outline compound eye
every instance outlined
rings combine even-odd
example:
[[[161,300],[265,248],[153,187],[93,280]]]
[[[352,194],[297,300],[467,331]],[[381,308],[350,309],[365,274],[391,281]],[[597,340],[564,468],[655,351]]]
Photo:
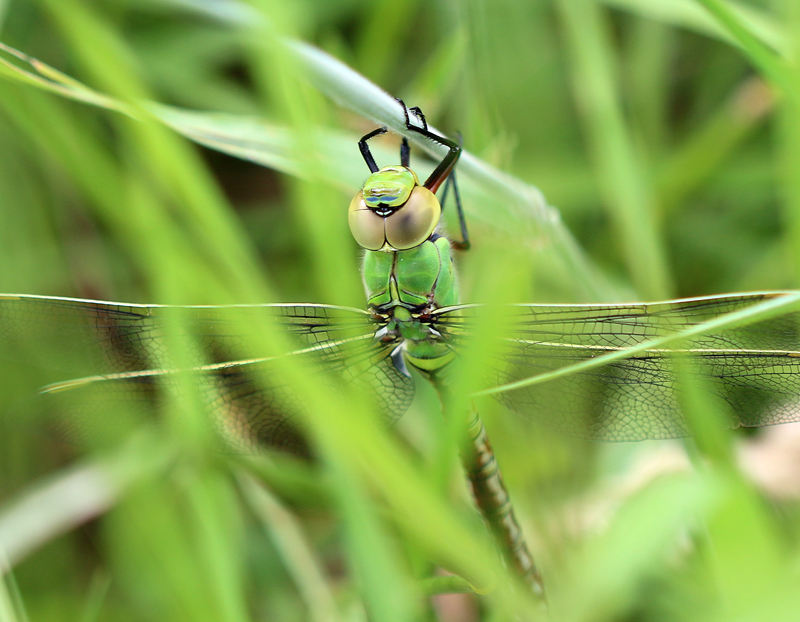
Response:
[[[359,192],[353,199],[349,207],[348,215],[348,219],[351,232],[357,243],[362,247],[369,250],[379,250],[385,246],[384,219],[377,215],[368,207],[364,201],[362,192]]]
[[[397,212],[386,218],[385,231],[386,240],[395,250],[406,250],[418,246],[430,237],[438,224],[441,213],[441,207],[434,194],[426,188],[418,185],[414,187],[407,201]]]

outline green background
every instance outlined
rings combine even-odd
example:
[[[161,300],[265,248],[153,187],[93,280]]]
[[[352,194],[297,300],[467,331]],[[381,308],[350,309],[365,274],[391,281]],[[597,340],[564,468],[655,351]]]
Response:
[[[800,260],[800,69],[792,59],[800,39],[800,9],[793,0],[734,2],[719,0],[383,1],[230,2],[221,0],[0,0],[0,41],[113,98],[102,102],[130,115],[47,93],[4,65],[0,82],[0,291],[170,304],[317,302],[363,306],[356,247],[346,228],[345,209],[367,172],[354,142],[378,123],[397,123],[397,112],[360,114],[374,96],[333,69],[309,73],[285,38],[316,44],[388,92],[422,108],[432,124],[449,135],[461,132],[466,150],[481,161],[460,167],[474,250],[459,258],[464,301],[551,302],[642,300],[797,287]],[[319,464],[221,455],[200,442],[178,413],[164,426],[122,434],[109,447],[77,448],[54,439],[45,420],[21,418],[17,406],[37,384],[15,352],[4,352],[0,436],[0,542],[23,542],[36,518],[47,524],[45,544],[22,556],[0,591],[0,620],[484,620],[543,617],[536,605],[509,588],[471,504],[434,394],[418,381],[418,400],[394,431],[342,430],[335,404],[318,432],[327,457]],[[754,486],[732,456],[793,438],[788,425],[754,441],[732,435],[712,450],[686,444],[695,466],[689,469],[680,444],[600,445],[565,439],[531,427],[488,400],[479,402],[534,553],[543,567],[556,620],[794,620],[800,607],[796,471],[788,471],[789,486]],[[432,560],[474,578],[489,594],[431,603]],[[273,165],[275,171],[189,142],[158,121],[144,100],[225,116],[180,117],[182,130],[220,149]],[[70,507],[82,516],[104,515],[63,535],[56,526]],[[395,157],[396,136],[377,147],[379,160]],[[25,506],[35,491],[51,494],[44,504]],[[2,51],[3,59],[29,71],[32,67]],[[768,475],[791,466],[767,462]],[[325,410],[325,394],[308,398]]]

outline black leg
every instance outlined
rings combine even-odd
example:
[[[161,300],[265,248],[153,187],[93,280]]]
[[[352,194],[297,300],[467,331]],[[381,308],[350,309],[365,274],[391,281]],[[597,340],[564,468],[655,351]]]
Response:
[[[406,126],[408,130],[419,134],[437,143],[449,147],[449,152],[429,176],[423,185],[428,189],[435,193],[441,184],[445,181],[455,165],[460,155],[461,147],[458,143],[429,131],[425,116],[418,107],[407,108],[403,100],[396,98],[403,108]],[[411,123],[409,114],[409,110],[422,121],[423,127],[416,126]]]
[[[414,127],[411,122],[409,113],[413,113],[416,118],[420,121],[424,130],[428,132],[428,126],[425,114],[424,114],[420,108],[416,106],[408,108],[402,99],[395,97],[395,99],[403,108],[406,127],[409,128]]]
[[[410,168],[410,147],[407,139],[404,136],[401,143],[400,152],[400,158],[402,167]]]
[[[406,127],[410,127],[410,122],[409,111],[405,103],[401,98],[395,97],[394,99],[401,105],[403,110],[405,121]]]
[[[459,250],[466,251],[471,247],[467,227],[457,183],[455,170],[452,170],[445,183],[441,203],[443,210],[450,187],[452,186],[453,190],[460,227],[462,240],[458,241],[450,240],[453,247]]]
[[[462,150],[460,134],[458,143],[430,131],[424,114],[419,107],[413,107],[409,109],[401,99],[395,98],[402,105],[407,129],[417,133],[437,143],[447,146],[449,149],[448,153],[430,175],[423,185],[434,193],[442,183],[446,181],[442,201],[442,207],[445,202],[449,188],[452,184],[460,224],[462,240],[453,242],[453,246],[461,251],[470,249],[470,244],[466,222],[456,181],[454,168]],[[401,160],[404,166],[408,166],[409,158],[409,148],[407,139],[403,137],[403,142],[401,146]],[[422,128],[411,123],[409,112],[413,113],[422,123]]]
[[[444,158],[429,176],[423,185],[434,193],[443,182],[444,182],[453,169],[460,155],[461,148],[456,142],[415,126],[409,126],[408,130],[419,134],[439,144],[442,144],[450,149]]]
[[[367,165],[372,173],[378,172],[379,169],[371,152],[368,145],[368,140],[376,136],[387,132],[387,127],[382,127],[371,132],[362,137],[358,144],[361,153]]]

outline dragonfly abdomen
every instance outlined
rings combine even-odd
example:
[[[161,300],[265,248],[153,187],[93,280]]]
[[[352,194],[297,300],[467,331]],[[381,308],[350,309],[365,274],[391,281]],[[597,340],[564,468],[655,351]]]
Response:
[[[522,531],[516,519],[509,495],[505,486],[485,428],[478,414],[474,412],[468,430],[470,447],[461,453],[472,489],[476,504],[480,509],[487,523],[499,542],[504,543],[502,548],[508,564],[530,585],[533,592],[541,596],[544,592],[542,578],[529,551]]]

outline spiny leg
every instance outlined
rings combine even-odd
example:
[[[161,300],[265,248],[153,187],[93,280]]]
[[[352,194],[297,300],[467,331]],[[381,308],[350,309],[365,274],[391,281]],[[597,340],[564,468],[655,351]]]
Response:
[[[371,172],[377,172],[379,169],[368,145],[368,141],[375,136],[383,134],[387,132],[387,128],[384,126],[373,131],[362,137],[358,143],[360,151]],[[407,138],[403,137],[400,150],[400,155],[401,165],[407,168],[410,168],[410,147]],[[425,132],[428,128],[426,118],[419,107],[412,107],[410,111],[414,113],[421,121]],[[410,129],[412,126],[409,116],[409,110],[400,98],[395,98],[403,107],[406,125]]]
[[[362,137],[358,144],[363,158],[372,172],[377,172],[379,169],[371,152],[368,145],[368,141],[375,136],[388,132],[385,126],[373,131]],[[424,114],[419,107],[413,107],[408,109],[403,101],[399,98],[395,98],[403,108],[407,128],[413,127],[410,121],[409,110],[417,117],[421,120],[424,131],[428,130],[427,122]],[[401,142],[400,155],[401,165],[407,168],[410,168],[410,147],[407,138],[403,137]]]
[[[422,111],[418,106],[414,106],[407,110],[413,113],[416,117],[420,119],[422,123],[423,129],[427,131],[428,130],[428,126],[427,122],[426,117]],[[406,121],[408,122],[409,118],[408,114],[406,114]]]
[[[446,146],[449,150],[447,154],[439,164],[429,176],[423,185],[428,189],[435,193],[441,184],[445,181],[455,165],[461,153],[461,148],[458,143],[442,136],[435,134],[428,129],[427,122],[424,115],[417,106],[409,109],[402,100],[397,99],[403,108],[405,119],[407,129],[423,136],[434,142]],[[423,127],[419,127],[411,123],[409,115],[409,110],[413,112],[423,122]]]

